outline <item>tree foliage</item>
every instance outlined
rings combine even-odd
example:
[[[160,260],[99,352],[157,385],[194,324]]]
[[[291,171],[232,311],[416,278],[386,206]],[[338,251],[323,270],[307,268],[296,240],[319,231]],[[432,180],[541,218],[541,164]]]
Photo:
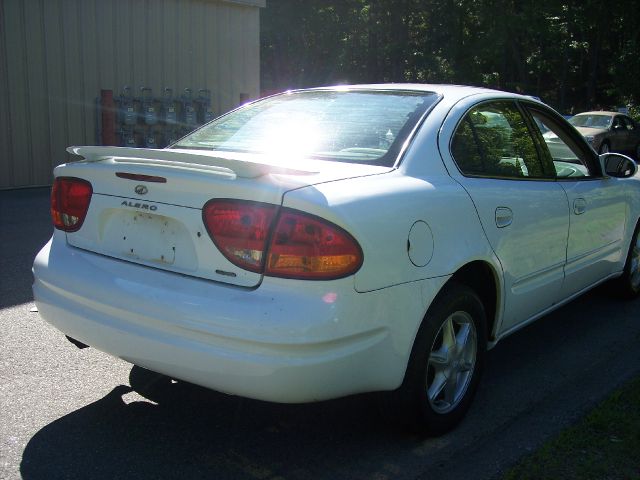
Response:
[[[562,112],[640,104],[640,8],[632,2],[605,2],[594,0],[394,0],[269,0],[262,14],[262,85],[265,92],[302,87],[346,83],[413,82],[454,83],[486,86],[538,96]]]

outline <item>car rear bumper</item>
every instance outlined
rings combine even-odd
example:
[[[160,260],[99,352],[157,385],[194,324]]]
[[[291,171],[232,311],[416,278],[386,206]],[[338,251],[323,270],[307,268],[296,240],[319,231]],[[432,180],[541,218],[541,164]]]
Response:
[[[42,317],[64,333],[82,342],[130,362],[170,376],[224,392],[263,400],[292,403],[322,400],[361,392],[394,389],[401,383],[414,336],[424,311],[425,291],[438,289],[435,284],[428,290],[420,281],[365,294],[355,292],[352,279],[324,282],[304,282],[268,278],[258,289],[247,289],[174,274],[97,255],[67,245],[63,234],[57,232],[34,261],[34,298]]]

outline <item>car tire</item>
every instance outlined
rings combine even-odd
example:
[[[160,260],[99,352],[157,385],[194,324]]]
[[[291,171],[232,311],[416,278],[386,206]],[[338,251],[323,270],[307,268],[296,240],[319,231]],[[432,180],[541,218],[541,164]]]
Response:
[[[419,329],[414,343],[403,383],[400,388],[391,393],[388,408],[393,419],[399,421],[402,427],[428,435],[441,435],[453,429],[462,419],[472,403],[484,366],[486,347],[486,318],[484,306],[476,293],[467,286],[451,282],[437,297],[427,313]]]
[[[633,234],[623,273],[617,280],[617,290],[623,298],[630,299],[636,298],[640,293],[640,221]]]
[[[610,151],[610,146],[608,142],[603,142],[600,147],[599,150],[599,154],[609,153],[611,150]]]

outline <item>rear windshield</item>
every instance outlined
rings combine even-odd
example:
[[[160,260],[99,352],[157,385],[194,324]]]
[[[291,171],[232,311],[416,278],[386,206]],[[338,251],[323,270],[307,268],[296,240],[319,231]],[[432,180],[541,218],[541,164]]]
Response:
[[[390,166],[394,164],[404,144],[422,117],[439,99],[438,95],[428,92],[388,91],[315,90],[290,92],[265,99],[245,106],[215,120],[182,139],[170,148],[178,148],[257,153],[276,155],[281,158],[309,158]]]

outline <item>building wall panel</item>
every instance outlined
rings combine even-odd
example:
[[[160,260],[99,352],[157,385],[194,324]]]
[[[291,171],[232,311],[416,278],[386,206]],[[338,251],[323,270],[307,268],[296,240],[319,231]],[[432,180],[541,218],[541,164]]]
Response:
[[[66,69],[61,67],[61,61],[64,57],[64,52],[62,0],[46,0],[43,5],[45,22],[44,21],[45,53],[45,63],[47,83],[48,117],[48,126],[49,162],[42,161],[38,168],[49,170],[41,173],[47,180],[41,184],[49,184],[51,172],[54,166],[64,162],[67,158],[65,149],[68,144],[69,132],[69,126],[67,122],[68,97],[66,83]],[[40,184],[34,180],[32,184]],[[18,184],[14,186],[22,186]]]
[[[0,188],[50,184],[52,167],[68,160],[65,148],[70,144],[96,144],[96,101],[101,89],[112,89],[116,98],[124,85],[130,85],[137,96],[142,85],[152,87],[155,97],[161,97],[165,87],[171,87],[178,98],[186,87],[192,88],[195,97],[200,89],[211,89],[213,110],[219,114],[238,105],[242,94],[258,97],[259,90],[259,8],[264,6],[264,0],[1,0],[0,8]]]
[[[10,122],[9,101],[9,94],[0,94],[0,185],[8,184],[9,179],[13,178],[13,147],[12,130]],[[4,3],[0,1],[0,92],[9,92],[7,64],[7,38],[6,33],[7,29]]]
[[[65,71],[65,84],[67,109],[66,110],[66,120],[68,127],[67,145],[75,145],[94,140],[91,136],[87,134],[85,117],[87,113],[86,102],[91,100],[93,93],[86,97],[84,81],[86,74],[84,65],[82,61],[82,48],[89,48],[84,42],[81,31],[77,0],[63,0],[62,7],[64,12],[62,16],[63,38],[63,60],[61,66]]]
[[[160,97],[165,85],[163,76],[165,48],[162,25],[163,13],[163,3],[156,0],[147,0],[145,6],[147,13],[146,18],[148,23],[147,28],[147,34],[145,40],[146,71],[148,72],[148,78],[147,82],[152,82],[151,87],[158,86],[154,90],[154,95]]]
[[[4,1],[5,22],[4,26],[6,42],[8,96],[9,94],[9,121],[11,126],[12,144],[11,157],[13,161],[12,179],[6,179],[4,174],[0,176],[3,185],[7,180],[16,182],[20,184],[28,184],[31,180],[29,173],[29,163],[32,158],[29,139],[30,131],[30,124],[27,109],[28,109],[27,82],[25,39],[25,6],[23,2],[8,2]]]
[[[219,62],[221,49],[218,44],[217,31],[218,30],[216,21],[220,14],[221,7],[215,2],[205,12],[204,19],[206,23],[206,27],[204,33],[204,44],[208,46],[205,52],[206,83],[209,87],[211,91],[211,95],[212,107],[215,113],[221,113],[219,94],[220,83],[219,78],[220,73]]]
[[[96,126],[95,103],[94,97],[100,93],[95,91],[95,85],[99,85],[100,81],[98,62],[98,37],[96,17],[96,2],[79,1],[77,5],[79,22],[78,28],[82,43],[85,47],[80,49],[83,75],[83,96],[78,100],[82,103],[84,126],[83,124],[85,138],[96,138],[97,124]]]
[[[26,75],[27,83],[26,88],[27,112],[29,123],[27,143],[31,158],[26,159],[25,165],[28,175],[37,183],[46,183],[48,176],[43,172],[43,168],[39,168],[39,164],[48,159],[50,148],[48,140],[48,121],[49,113],[48,109],[45,52],[45,42],[43,24],[44,20],[43,15],[42,0],[34,0],[24,2],[25,9],[24,13],[27,24],[27,33],[25,37],[25,48],[27,61],[26,68]],[[33,28],[28,27],[33,24]]]

